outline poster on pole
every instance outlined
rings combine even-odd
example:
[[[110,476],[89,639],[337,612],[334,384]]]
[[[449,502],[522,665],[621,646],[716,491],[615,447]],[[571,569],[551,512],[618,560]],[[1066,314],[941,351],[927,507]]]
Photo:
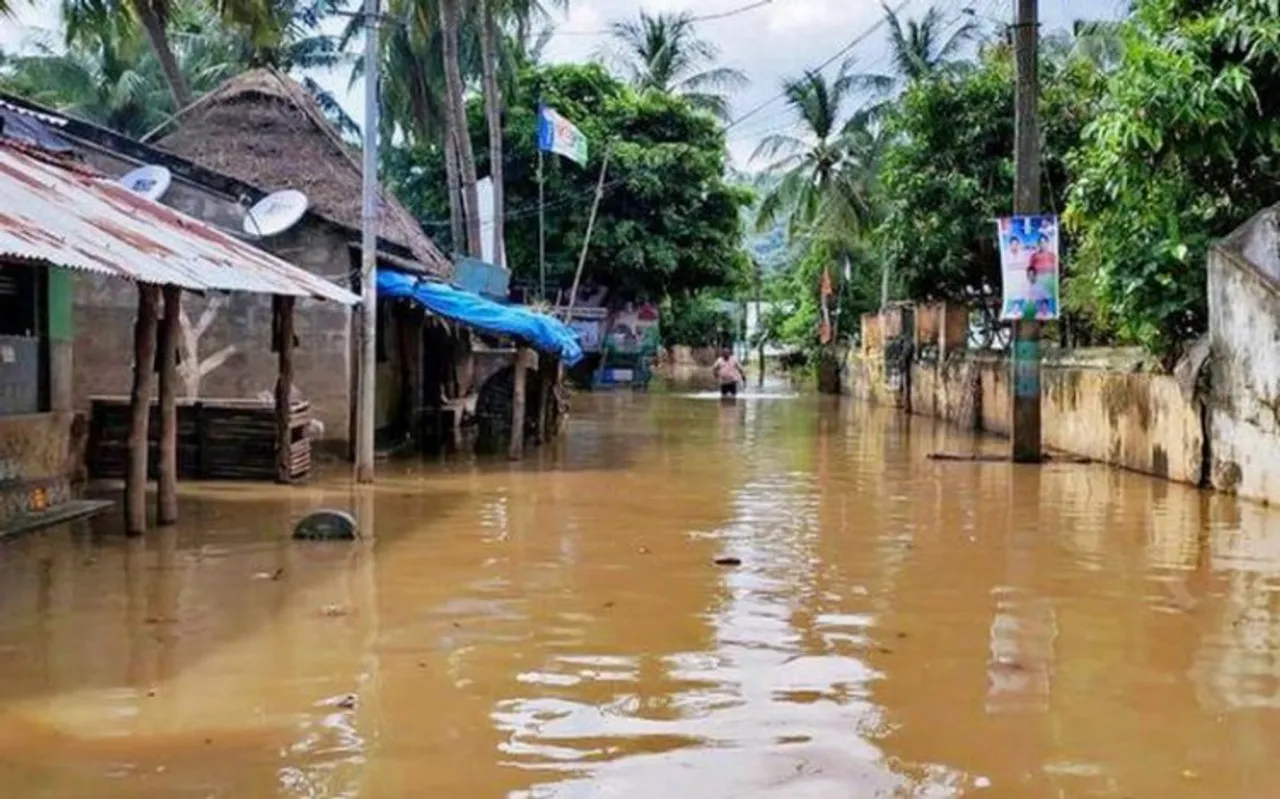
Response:
[[[1053,320],[1059,317],[1059,228],[1057,216],[1016,216],[997,219],[997,229],[1002,275],[1002,301],[1001,320]]]

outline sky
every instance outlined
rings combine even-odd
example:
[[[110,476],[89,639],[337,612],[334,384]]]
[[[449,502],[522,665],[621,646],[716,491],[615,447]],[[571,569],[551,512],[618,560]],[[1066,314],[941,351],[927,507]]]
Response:
[[[735,167],[746,168],[760,165],[749,158],[762,137],[789,129],[790,123],[786,108],[778,97],[782,81],[828,59],[884,18],[880,0],[773,0],[763,6],[722,18],[698,23],[699,34],[719,46],[722,65],[741,69],[752,82],[731,97],[734,115],[760,108],[729,131],[729,145]],[[569,13],[556,15],[557,34],[544,55],[551,61],[579,61],[593,58],[609,47],[609,37],[602,32],[611,21],[636,17],[639,11],[687,11],[700,16],[731,12],[753,3],[749,0],[571,0]],[[1011,21],[1013,0],[888,0],[902,19],[918,18],[933,4],[950,24],[956,24],[967,7],[973,18],[990,26]],[[1115,19],[1127,4],[1124,0],[1040,0],[1042,30],[1069,29],[1075,19]],[[39,30],[57,30],[57,1],[39,0],[37,7],[19,7],[17,19],[0,20],[0,49],[11,52]],[[879,72],[887,69],[887,36],[881,27],[850,52],[858,72]],[[333,93],[356,120],[362,116],[363,90],[358,86],[349,91],[347,74],[315,74],[316,81]]]

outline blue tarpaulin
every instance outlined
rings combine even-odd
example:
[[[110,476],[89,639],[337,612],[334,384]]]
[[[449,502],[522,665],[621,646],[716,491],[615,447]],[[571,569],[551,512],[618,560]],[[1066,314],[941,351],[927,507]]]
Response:
[[[434,314],[495,334],[515,337],[541,351],[552,353],[562,359],[566,365],[572,366],[582,359],[583,353],[574,331],[558,319],[517,306],[506,306],[472,293],[443,284],[388,270],[379,270],[377,277],[378,296],[412,299]]]

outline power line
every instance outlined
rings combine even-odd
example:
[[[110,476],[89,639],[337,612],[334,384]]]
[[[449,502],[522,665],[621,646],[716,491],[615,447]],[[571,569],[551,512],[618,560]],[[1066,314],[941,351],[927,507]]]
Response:
[[[722,20],[737,16],[763,7],[772,4],[775,0],[756,0],[754,2],[724,11],[688,17],[687,22],[696,23]],[[610,29],[588,30],[561,30],[557,29],[552,32],[552,36],[590,36],[611,35],[614,31]]]

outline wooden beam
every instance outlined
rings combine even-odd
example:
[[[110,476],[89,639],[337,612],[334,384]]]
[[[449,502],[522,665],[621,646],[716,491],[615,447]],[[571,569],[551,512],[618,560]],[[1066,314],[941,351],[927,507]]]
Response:
[[[273,300],[273,310],[276,320],[278,363],[278,376],[275,395],[276,445],[277,463],[277,482],[283,484],[293,483],[291,416],[291,397],[294,378],[293,372],[294,310],[295,298],[290,296],[275,296]]]
[[[157,511],[157,523],[162,526],[175,524],[178,519],[177,485],[178,463],[178,419],[175,396],[177,379],[177,350],[180,332],[179,325],[181,301],[181,287],[166,285],[162,290],[164,314],[158,335],[159,361],[159,394],[160,418]]]
[[[148,441],[150,409],[154,380],[159,287],[151,284],[138,284],[139,300],[134,332],[134,371],[130,405],[131,415],[128,449],[128,465],[125,482],[125,513],[126,533],[131,536],[144,534],[147,526],[146,495],[148,471]]]
[[[514,361],[512,417],[509,456],[509,460],[522,460],[524,451],[524,427],[526,407],[527,362],[530,350],[524,346],[519,346]]]

